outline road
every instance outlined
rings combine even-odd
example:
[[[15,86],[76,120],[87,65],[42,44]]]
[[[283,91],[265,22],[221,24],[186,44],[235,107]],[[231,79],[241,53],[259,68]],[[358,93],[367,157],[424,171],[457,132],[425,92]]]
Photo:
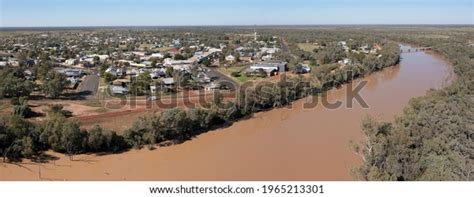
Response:
[[[93,99],[96,94],[97,93],[100,80],[100,77],[94,72],[90,73],[92,74],[86,76],[84,80],[80,84],[78,92],[80,96],[84,97],[87,99]]]
[[[282,51],[283,53],[291,55],[292,57],[296,59],[297,57],[295,55],[291,54],[289,49],[287,41],[283,38],[280,38]]]
[[[210,68],[208,74],[210,78],[216,77],[218,78],[217,82],[227,85],[230,89],[231,91],[235,91],[239,89],[240,85],[240,84],[235,81],[231,78],[225,74],[224,74],[217,70],[217,68]]]

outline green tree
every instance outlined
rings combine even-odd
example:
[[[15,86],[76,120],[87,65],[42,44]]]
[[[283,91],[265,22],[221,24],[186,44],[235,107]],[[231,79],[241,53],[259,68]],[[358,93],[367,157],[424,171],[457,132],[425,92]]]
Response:
[[[22,97],[18,98],[18,101],[14,101],[12,116],[18,116],[22,118],[28,118],[33,116],[34,114],[34,112],[33,112],[28,104],[28,101],[26,97]]]
[[[34,86],[34,85],[31,81],[27,80],[23,72],[23,70],[19,69],[3,69],[5,70],[0,70],[0,98],[5,97],[14,97],[29,96],[33,90]]]
[[[48,73],[46,78],[43,82],[42,87],[42,91],[45,95],[50,97],[52,98],[56,98],[60,96],[62,94],[66,87],[69,83],[65,75],[59,73],[53,70]]]
[[[68,122],[66,123],[65,123],[62,129],[63,129],[61,135],[60,142],[63,146],[66,152],[70,159],[71,160],[73,160],[73,156],[76,154],[84,152],[86,143],[87,143],[87,133],[83,131],[81,131],[79,124],[74,122]]]
[[[140,74],[138,77],[133,80],[130,86],[129,90],[132,95],[141,96],[146,95],[149,90],[150,90],[150,86],[152,82],[152,80],[149,72],[147,72]]]
[[[169,77],[173,77],[174,70],[173,67],[167,67],[165,71],[165,72],[168,78]]]
[[[60,104],[53,104],[50,107],[49,111],[48,109],[48,116],[52,117],[55,116],[65,117],[66,118],[72,116],[72,112],[64,109],[64,106]]]
[[[117,78],[116,76],[111,74],[112,73],[106,73],[102,76],[104,76],[104,79],[106,83],[112,82],[113,81],[117,79]]]
[[[96,125],[94,128],[89,131],[89,133],[87,141],[87,145],[91,151],[96,152],[98,152],[106,150],[106,138],[103,133],[104,133],[104,131],[100,126]]]

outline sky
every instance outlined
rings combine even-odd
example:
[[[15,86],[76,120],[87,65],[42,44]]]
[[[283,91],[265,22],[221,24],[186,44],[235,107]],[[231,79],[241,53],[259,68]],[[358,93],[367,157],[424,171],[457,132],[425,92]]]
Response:
[[[0,27],[36,27],[69,26],[178,26],[261,25],[317,25],[342,24],[474,24],[474,0],[0,0]]]

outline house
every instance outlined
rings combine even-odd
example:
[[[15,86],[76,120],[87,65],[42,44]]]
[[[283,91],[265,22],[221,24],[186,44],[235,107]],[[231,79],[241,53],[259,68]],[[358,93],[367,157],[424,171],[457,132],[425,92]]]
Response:
[[[280,51],[280,49],[275,47],[271,48],[263,47],[260,49],[260,51],[263,55],[265,53],[269,54],[273,54],[279,51]]]
[[[67,80],[69,83],[69,88],[73,89],[77,88],[77,87],[79,84],[80,80],[76,78],[72,77],[68,77]]]
[[[219,53],[223,51],[221,50],[223,49],[211,48],[208,50],[209,54]]]
[[[142,57],[146,55],[145,52],[142,52],[136,51],[131,53],[139,57]]]
[[[239,58],[240,61],[245,62],[252,63],[253,61],[252,57],[250,56],[243,56]]]
[[[272,58],[272,54],[268,54],[264,56],[262,56],[261,60],[264,61],[268,61],[272,60],[273,56]]]
[[[160,69],[152,69],[150,73],[150,77],[153,79],[162,78],[160,77],[165,77],[166,75],[166,70],[162,68]]]
[[[152,66],[153,62],[151,61],[144,61],[140,63],[143,64],[147,67],[152,67],[153,65]]]
[[[236,47],[235,51],[240,52],[245,50],[247,49],[241,46],[237,48]]]
[[[255,64],[250,66],[250,70],[252,71],[256,71],[260,69],[261,69],[268,73],[275,71],[278,71],[279,69],[279,67],[278,66],[273,64],[269,64],[259,63],[260,64]]]
[[[131,68],[133,69],[130,69],[126,71],[126,75],[133,77],[136,77],[138,75],[139,71],[139,70],[135,68]]]
[[[344,59],[337,62],[340,64],[349,65],[353,62],[348,58],[344,58]]]
[[[27,59],[25,63],[26,65],[26,66],[30,67],[35,65],[36,63],[36,61],[32,59],[28,59],[28,61]]]
[[[128,94],[128,88],[123,86],[117,85],[111,85],[110,88],[111,93],[114,95],[124,95]]]
[[[67,77],[74,78],[78,78],[82,77],[83,73],[82,70],[78,69],[61,69],[59,70],[58,71],[58,72],[67,76]]]
[[[261,69],[265,71],[268,74],[266,75],[270,75],[273,73],[277,73],[281,71],[286,71],[287,63],[288,62],[261,62],[259,63],[258,63],[251,65],[249,70],[252,72],[254,72]]]
[[[150,57],[153,58],[163,59],[164,57],[164,55],[160,53],[153,53],[153,55],[152,53]]]
[[[70,66],[75,65],[79,62],[75,59],[71,58],[72,59],[67,59],[64,64]]]
[[[34,73],[30,70],[28,69],[23,72],[25,76],[26,79],[28,80],[32,80],[36,77],[32,74]]]
[[[117,77],[120,77],[124,75],[125,74],[124,69],[115,67],[113,66],[112,66],[108,68],[105,72]]]
[[[227,62],[232,62],[232,63],[236,61],[236,58],[232,55],[228,55],[230,56],[226,56],[225,59]]]
[[[94,58],[92,57],[85,57],[81,58],[80,62],[84,64],[85,66],[85,64],[92,65],[94,64]]]
[[[0,68],[5,68],[7,66],[7,62],[5,61],[0,61]]]
[[[150,65],[149,65],[142,63],[130,63],[130,66],[140,68],[148,68],[152,66]]]
[[[102,62],[102,63],[106,61],[108,58],[109,60],[109,55],[102,55],[94,54],[92,55],[88,55],[87,58],[93,58],[98,57],[100,62]]]
[[[162,79],[162,88],[167,90],[169,91],[174,89],[175,82],[173,78],[166,78]]]
[[[194,61],[192,60],[174,60],[170,58],[166,58],[164,61],[163,65],[169,67],[175,65],[180,65],[187,64],[189,65],[194,63]]]
[[[211,82],[211,78],[205,73],[201,73],[203,72],[199,73],[194,77],[192,78],[195,80],[201,83],[209,83]]]
[[[211,91],[216,90],[220,88],[220,84],[212,82],[213,83],[208,84],[210,85],[205,86],[205,91]]]
[[[13,59],[8,60],[7,64],[11,66],[15,67],[19,66],[19,60],[18,62],[15,58],[11,58]]]
[[[182,64],[178,65],[174,65],[172,66],[173,70],[182,71],[186,71],[186,72],[190,71],[191,65],[189,64]]]

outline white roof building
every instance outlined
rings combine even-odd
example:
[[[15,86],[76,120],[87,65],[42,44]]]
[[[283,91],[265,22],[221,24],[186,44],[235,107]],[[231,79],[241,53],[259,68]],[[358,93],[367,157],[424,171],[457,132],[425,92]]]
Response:
[[[233,62],[237,59],[232,55],[228,55],[230,56],[226,56],[225,60],[231,62]]]
[[[164,55],[160,53],[154,53],[149,57],[155,58],[159,58],[160,59],[164,58]]]

